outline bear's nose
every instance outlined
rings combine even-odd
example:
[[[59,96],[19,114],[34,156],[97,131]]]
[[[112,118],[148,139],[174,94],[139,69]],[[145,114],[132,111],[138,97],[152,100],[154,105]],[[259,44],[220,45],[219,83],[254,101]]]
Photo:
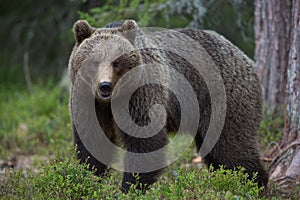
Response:
[[[111,83],[109,82],[103,82],[99,84],[100,97],[104,99],[107,99],[111,97],[111,93],[113,88]]]
[[[99,88],[101,93],[106,94],[110,94],[112,91],[112,84],[108,82],[102,82],[101,84],[100,82]]]

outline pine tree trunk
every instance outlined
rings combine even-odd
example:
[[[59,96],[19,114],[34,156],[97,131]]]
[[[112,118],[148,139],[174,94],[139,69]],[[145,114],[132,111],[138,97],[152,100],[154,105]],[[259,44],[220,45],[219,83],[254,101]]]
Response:
[[[286,85],[287,81],[287,77],[286,73],[288,65],[288,58],[290,46],[290,41],[285,38],[290,38],[290,29],[292,4],[292,0],[255,0],[255,39],[256,41],[255,58],[263,89],[264,89],[264,100],[271,114],[282,114],[285,109]]]
[[[270,177],[279,187],[282,192],[288,192],[297,193],[300,197],[300,191],[294,190],[297,184],[299,188],[300,182],[300,0],[293,0],[293,4],[291,26],[291,30],[289,59],[289,63],[287,73],[287,112],[285,129],[284,134],[279,144],[280,150],[277,155],[272,162],[270,167]]]

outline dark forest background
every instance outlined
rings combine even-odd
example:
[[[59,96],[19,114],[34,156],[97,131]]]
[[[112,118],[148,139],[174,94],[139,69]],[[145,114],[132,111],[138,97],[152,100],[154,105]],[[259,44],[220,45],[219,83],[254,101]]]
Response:
[[[0,0],[0,21],[1,25],[0,38],[1,42],[0,61],[0,82],[7,82],[25,84],[25,82],[23,66],[28,64],[29,72],[33,82],[49,79],[59,80],[67,66],[68,59],[74,42],[72,31],[72,27],[75,21],[81,18],[86,19],[93,25],[101,27],[113,21],[124,19],[134,19],[138,22],[140,26],[146,26],[172,28],[185,27],[208,29],[212,29],[222,34],[246,52],[251,57],[253,57],[254,47],[254,33],[253,28],[254,22],[253,13],[254,6],[251,0],[244,1],[232,0],[219,0],[195,1],[182,0],[178,1],[172,0],[161,0],[149,1],[135,0],[131,1],[127,0],[119,1],[90,0],[86,1],[78,0],[52,0],[46,1],[32,0],[22,1]],[[26,59],[28,54],[28,63]]]

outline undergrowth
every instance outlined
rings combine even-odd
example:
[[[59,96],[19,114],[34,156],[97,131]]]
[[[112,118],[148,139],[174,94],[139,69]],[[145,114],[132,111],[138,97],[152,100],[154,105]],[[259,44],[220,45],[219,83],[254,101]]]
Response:
[[[256,199],[260,198],[260,193],[262,189],[258,188],[257,184],[252,181],[247,179],[247,175],[241,169],[234,171],[221,169],[216,171],[209,171],[205,168],[195,169],[194,168],[186,169],[182,168],[177,170],[178,174],[175,178],[169,170],[166,170],[166,174],[162,176],[160,180],[151,187],[144,195],[139,190],[135,190],[136,185],[133,184],[128,194],[125,194],[120,191],[120,172],[112,172],[106,177],[102,179],[93,175],[93,173],[87,170],[87,166],[79,165],[77,161],[66,158],[62,160],[54,160],[38,166],[39,172],[30,171],[25,175],[20,171],[15,172],[11,171],[5,185],[1,184],[0,197],[3,199],[98,199],[190,199]]]

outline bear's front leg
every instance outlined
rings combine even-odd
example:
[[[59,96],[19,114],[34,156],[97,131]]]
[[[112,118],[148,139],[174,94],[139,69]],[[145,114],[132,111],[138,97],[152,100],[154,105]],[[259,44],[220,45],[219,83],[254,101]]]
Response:
[[[94,171],[94,174],[100,177],[103,177],[105,174],[107,170],[107,166],[104,164],[100,162],[92,155],[90,153],[86,148],[82,142],[78,134],[76,129],[73,124],[74,145],[75,143],[76,147],[77,155],[78,160],[79,158],[80,164],[88,164],[89,170]],[[113,153],[108,151],[107,153]],[[112,154],[111,157],[113,156]]]
[[[125,156],[125,170],[121,188],[123,192],[127,193],[131,185],[136,185],[136,188],[145,191],[152,183],[156,182],[162,172],[162,168],[153,171],[149,171],[150,168],[163,164],[165,161],[165,151],[157,151],[162,148],[166,145],[168,141],[167,134],[166,130],[162,130],[157,134],[151,137],[147,138],[137,138],[129,135],[125,133],[122,133],[123,138],[125,146],[128,151]],[[134,168],[139,168],[139,173],[135,173]],[[155,151],[156,153],[148,154]],[[138,153],[136,154],[130,154],[132,153]]]

